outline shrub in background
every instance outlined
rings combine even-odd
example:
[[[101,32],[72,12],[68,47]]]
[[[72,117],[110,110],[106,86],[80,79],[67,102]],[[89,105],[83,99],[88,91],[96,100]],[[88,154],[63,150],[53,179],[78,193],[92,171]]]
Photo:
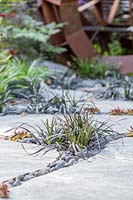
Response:
[[[38,60],[36,60],[31,63],[27,62],[28,61],[21,60],[17,58],[14,58],[10,60],[9,59],[8,63],[2,64],[0,66],[0,111],[2,111],[3,105],[11,98],[13,98],[19,96],[26,96],[26,95],[25,91],[28,90],[35,95],[36,95],[36,91],[38,86],[41,82],[41,81],[45,80],[46,77],[50,75],[50,73],[47,68],[41,67],[38,66]]]
[[[98,58],[93,58],[90,60],[86,60],[78,58],[73,58],[73,60],[72,67],[76,68],[77,71],[78,69],[79,74],[81,74],[83,76],[94,79],[95,78],[103,78],[107,76],[108,74],[112,74],[110,73],[116,70],[115,69],[113,65],[108,65],[103,61]]]
[[[17,21],[18,22],[9,20],[5,23],[1,25],[0,29],[2,30],[5,44],[6,46],[6,43],[13,48],[17,50],[18,55],[23,56],[23,57],[32,59],[39,56],[45,56],[49,55],[54,56],[55,54],[59,54],[65,51],[65,49],[64,48],[52,46],[49,42],[50,37],[55,34],[58,33],[63,26],[63,24],[59,24],[53,23],[46,25],[43,24],[43,22],[35,20],[30,16],[23,16],[23,18],[18,18]]]

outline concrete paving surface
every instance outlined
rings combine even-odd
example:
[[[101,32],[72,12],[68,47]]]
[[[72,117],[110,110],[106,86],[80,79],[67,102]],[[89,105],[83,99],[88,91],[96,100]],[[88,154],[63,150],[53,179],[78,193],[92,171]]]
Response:
[[[115,108],[128,109],[133,109],[133,102],[131,101],[112,101],[108,100],[108,101],[103,100],[103,101],[94,100],[94,104],[99,108],[102,113],[107,113],[105,114],[103,114],[94,116],[95,118],[100,120],[102,121],[107,120],[110,124],[114,124],[115,129],[123,133],[127,131],[132,124],[133,127],[133,116],[124,115],[122,116],[117,116],[107,115],[107,114],[110,110]],[[24,115],[10,115],[0,116],[0,135],[9,135],[9,133],[5,133],[5,131],[9,130],[11,128],[21,124],[22,123],[30,123],[28,124],[33,125],[37,124],[41,126],[42,124],[41,120],[45,121],[47,119],[51,120],[53,117],[53,115],[47,114],[26,114]],[[76,92],[77,96],[78,98],[78,94]],[[80,94],[79,97],[80,99]]]
[[[18,175],[20,175],[24,173],[31,172],[44,167],[44,169],[47,165],[49,163],[53,161],[54,161],[57,156],[57,152],[53,152],[49,153],[42,157],[41,155],[36,157],[32,155],[28,155],[36,151],[37,149],[37,145],[28,144],[24,144],[25,151],[24,149],[23,149],[21,144],[20,143],[8,141],[0,140],[0,182],[1,182],[14,177]]]
[[[20,186],[10,189],[10,200],[133,200],[133,138],[125,138],[123,139],[115,140],[108,144],[105,149],[95,156],[83,161],[82,159],[78,164],[71,167],[62,169],[43,176],[32,179],[24,183]],[[35,157],[28,155],[23,149],[20,143],[13,142],[0,139],[0,182],[21,174],[43,168],[50,162],[52,162],[57,156],[57,152],[51,152],[43,157],[39,156]],[[118,107],[126,109],[131,108],[133,109],[133,102],[129,101],[95,101],[96,106],[98,106],[103,114],[93,116],[100,121],[107,120],[110,124],[114,124],[114,129],[120,133],[126,133],[131,126],[133,126],[133,116],[112,116],[107,114],[110,110]],[[42,124],[41,120],[52,119],[53,115],[40,114],[32,115],[26,114],[24,115],[12,115],[0,116],[0,137],[12,134],[11,132],[5,133],[5,131],[15,126],[19,123],[24,122],[28,123],[32,125],[37,124],[41,125]],[[25,144],[25,147],[28,152],[34,152],[35,145],[29,144]]]
[[[16,200],[70,200],[133,200],[133,138],[125,138],[123,142],[121,139],[111,142],[101,153],[91,158],[86,161],[80,161],[78,164],[68,168],[63,169],[41,177],[36,178],[24,183],[24,184],[15,188],[11,189],[11,198],[9,199]]]

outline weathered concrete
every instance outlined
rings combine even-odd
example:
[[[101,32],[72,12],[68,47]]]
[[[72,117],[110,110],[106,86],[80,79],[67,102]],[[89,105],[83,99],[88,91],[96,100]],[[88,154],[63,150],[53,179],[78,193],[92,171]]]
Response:
[[[32,156],[27,154],[22,147],[23,146],[19,143],[8,141],[0,140],[0,182],[10,178],[12,178],[18,175],[20,175],[24,173],[37,170],[37,169],[46,167],[48,163],[54,161],[57,156],[57,154],[56,152],[52,152],[42,157],[41,155],[36,157],[37,156]],[[24,146],[27,152],[31,154],[37,150],[37,146],[36,145],[28,144],[24,144]]]
[[[116,100],[117,101],[111,100],[94,100],[94,102],[96,105],[96,106],[100,108],[101,112],[108,112],[112,109],[118,108],[118,107],[122,109],[130,109],[132,108],[133,110],[133,101],[126,101],[122,100],[124,101]]]
[[[27,123],[31,125],[36,125],[34,124],[42,125],[42,120],[46,120],[47,119],[51,120],[53,116],[52,115],[42,114],[25,114],[24,116],[20,115],[10,115],[0,116],[0,135],[6,135],[4,136],[9,135],[10,135],[10,132],[12,135],[12,131],[6,132],[6,131],[10,130],[10,129],[18,126],[23,123]]]
[[[46,199],[51,200],[87,200],[126,200],[124,199],[133,200],[133,188],[132,190],[133,182],[133,138],[125,138],[124,141],[124,147],[121,140],[111,142],[101,153],[92,158],[87,161],[82,161],[76,165],[69,168],[62,169],[47,175],[33,179],[25,183],[21,186],[11,189],[11,199],[16,200],[42,200]]]
[[[53,116],[54,115],[42,114],[25,114],[24,116],[20,115],[12,115],[0,116],[0,135],[9,135],[9,133],[4,133],[5,131],[10,129],[11,127],[15,127],[19,124],[20,126],[20,123],[28,123],[32,125],[37,124],[42,125],[41,119],[45,121],[47,119],[51,120]],[[101,114],[103,115],[99,115],[93,116],[101,120],[107,120],[111,123],[109,124],[114,124],[115,129],[123,133],[124,132],[133,124],[133,116],[126,116],[128,115],[120,116],[116,116]],[[106,113],[108,113],[110,110],[118,107],[122,109],[127,109],[132,108],[133,110],[133,102],[131,101],[102,101],[94,100],[94,104],[99,108],[100,108],[101,112]],[[76,98],[80,98],[81,97],[80,92],[77,92],[76,94]],[[74,90],[72,94],[73,96],[74,94]],[[88,101],[89,102],[90,98]]]
[[[46,199],[51,200],[100,200],[133,200],[133,192],[132,188],[133,182],[133,138],[125,138],[110,143],[101,153],[92,158],[87,161],[83,161],[69,168],[62,169],[60,170],[44,176],[36,178],[26,182],[21,186],[11,189],[11,199],[16,200],[42,200]],[[21,144],[13,142],[0,140],[0,181],[2,181],[27,172],[36,170],[44,167],[55,159],[57,155],[55,152],[49,154],[44,157],[33,157],[28,155],[22,148]],[[29,115],[25,114],[24,116],[20,115],[14,115],[0,116],[0,135],[9,135],[9,133],[4,133],[4,131],[16,126],[19,122],[24,122],[32,124],[41,124],[41,120],[52,119],[52,115],[39,114],[33,115]],[[93,116],[100,121],[107,120],[110,124],[114,124],[114,129],[121,133],[126,133],[130,126],[133,126],[133,116],[114,116],[103,114]],[[106,113],[113,109],[118,107],[126,109],[129,108],[133,108],[133,102],[119,101],[94,101],[96,105],[101,109],[101,112]],[[32,153],[34,150],[34,145],[25,144],[26,149]]]

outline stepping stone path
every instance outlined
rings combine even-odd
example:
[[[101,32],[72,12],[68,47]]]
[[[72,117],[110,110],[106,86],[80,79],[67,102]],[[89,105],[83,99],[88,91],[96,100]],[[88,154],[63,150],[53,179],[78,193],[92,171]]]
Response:
[[[111,142],[102,152],[91,158],[86,161],[80,161],[78,164],[71,167],[62,169],[52,173],[30,180],[18,187],[11,189],[11,199],[16,200],[41,200],[45,199],[54,200],[61,200],[59,199],[67,200],[69,199],[72,200],[126,200],[124,199],[133,200],[133,189],[132,191],[133,181],[133,138],[124,138],[124,147],[121,139]]]
[[[98,154],[86,160],[84,160],[78,157],[72,157],[68,154],[64,160],[56,160],[58,154],[54,151],[50,152],[43,157],[39,156],[32,156],[26,153],[22,147],[21,143],[5,140],[12,132],[5,133],[5,131],[22,122],[30,123],[32,125],[37,124],[41,125],[41,120],[52,119],[53,115],[40,114],[34,115],[25,114],[24,116],[18,115],[12,115],[0,116],[0,181],[8,181],[9,186],[20,186],[10,188],[10,199],[17,200],[41,200],[45,199],[54,200],[69,200],[67,199],[74,200],[114,200],[126,200],[124,199],[133,200],[133,192],[132,188],[133,182],[133,138],[122,138],[111,142]],[[127,101],[94,101],[95,105],[101,110],[101,114],[93,116],[98,120],[103,121],[108,120],[110,124],[114,124],[114,129],[123,135],[127,133],[131,126],[133,126],[133,116],[124,115],[122,116],[113,116],[108,114],[110,110],[118,107],[124,109],[133,108],[133,102]],[[28,152],[32,153],[37,146],[33,144],[23,144]],[[67,167],[72,165],[72,167]]]

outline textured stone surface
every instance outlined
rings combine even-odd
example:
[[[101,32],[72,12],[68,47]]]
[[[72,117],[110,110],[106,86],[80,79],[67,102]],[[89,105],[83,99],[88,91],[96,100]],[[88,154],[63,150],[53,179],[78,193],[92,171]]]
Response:
[[[61,169],[62,165],[58,165],[59,171],[52,170],[54,171],[50,174],[45,174],[44,176],[35,178],[25,182],[20,186],[11,189],[11,199],[16,200],[42,200],[46,199],[51,200],[100,200],[133,200],[133,192],[132,188],[133,182],[133,138],[124,138],[110,143],[101,153],[85,161],[81,160],[78,164],[71,167]],[[0,181],[5,181],[5,180],[28,172],[32,172],[39,169],[43,169],[58,156],[55,152],[50,153],[43,157],[35,157],[28,155],[22,148],[22,144],[8,141],[0,140]],[[114,129],[121,133],[126,133],[130,126],[133,126],[133,116],[113,116],[105,114],[111,109],[119,107],[124,109],[133,108],[133,102],[119,101],[94,101],[97,107],[99,107],[103,114],[93,116],[100,121],[108,120],[110,124],[114,124]],[[3,133],[7,130],[21,122],[31,123],[32,125],[37,124],[42,125],[41,120],[52,119],[53,116],[44,114],[30,115],[14,115],[0,116],[0,135],[5,136],[13,133]],[[29,153],[34,151],[35,145],[24,144]],[[80,97],[80,92],[75,94]],[[69,164],[75,161],[71,159]],[[19,182],[15,183],[19,185]]]
[[[99,115],[97,115],[94,117],[102,121],[105,120],[107,120],[111,123],[109,124],[114,124],[115,129],[118,131],[123,132],[121,133],[126,132],[133,123],[133,116],[126,116],[128,115],[121,116],[117,116],[107,115],[107,114],[110,110],[118,107],[124,109],[132,108],[133,110],[133,102],[131,101],[104,101],[106,100],[102,101],[94,100],[94,104],[99,108],[103,114]],[[5,131],[10,129],[11,127],[15,127],[22,122],[29,123],[32,125],[37,124],[41,126],[42,124],[41,120],[45,120],[44,121],[47,119],[51,120],[53,116],[52,115],[44,114],[25,114],[24,116],[22,115],[12,115],[0,116],[0,135],[9,135],[9,133],[4,133]],[[82,96],[84,97],[82,92],[76,92],[76,98],[80,98]],[[72,95],[74,95],[75,94],[73,90]],[[106,115],[104,114],[105,112],[106,114]]]
[[[42,200],[46,199],[53,200],[89,200],[126,200],[124,199],[133,200],[133,189],[132,191],[133,181],[133,138],[125,138],[123,143],[121,139],[116,141],[111,142],[101,153],[91,158],[87,161],[82,161],[76,165],[68,168],[65,168],[47,175],[33,179],[25,183],[18,187],[11,189],[11,199],[16,200]]]
[[[43,168],[48,165],[48,163],[53,161],[57,156],[57,155],[55,152],[51,152],[51,153],[44,156],[32,156],[27,154],[22,147],[23,146],[19,143],[8,141],[0,140],[0,182],[9,179],[27,172],[34,171],[38,169]],[[28,144],[24,144],[24,146],[27,151],[27,152],[32,153],[35,151],[35,145]]]

